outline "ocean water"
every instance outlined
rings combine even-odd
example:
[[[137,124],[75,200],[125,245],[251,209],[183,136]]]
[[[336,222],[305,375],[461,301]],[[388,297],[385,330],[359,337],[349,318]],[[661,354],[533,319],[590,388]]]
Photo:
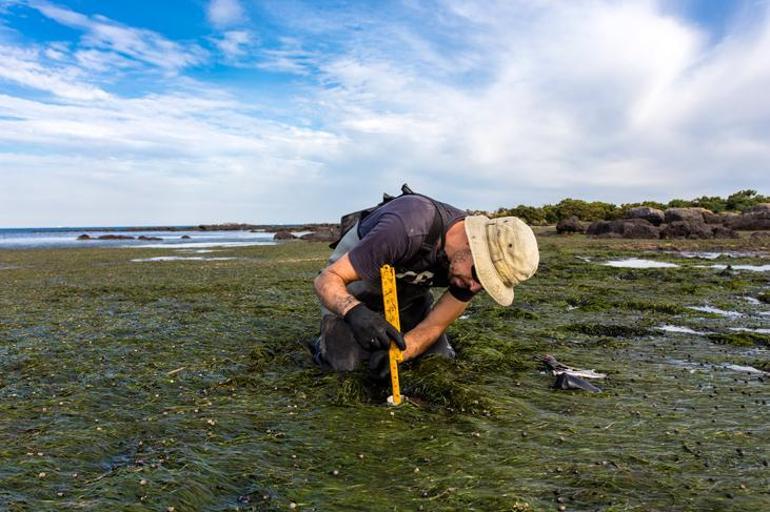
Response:
[[[146,248],[153,247],[162,248],[166,247],[178,249],[189,248],[233,247],[255,245],[272,245],[274,232],[169,230],[161,231],[135,231],[131,228],[122,227],[110,228],[100,227],[98,228],[26,228],[0,229],[0,249],[59,248],[98,247],[127,247]],[[122,235],[135,237],[135,240],[76,240],[81,234],[87,234],[94,239],[102,235]],[[160,240],[137,240],[139,236],[162,238]],[[185,234],[188,238],[182,238]]]

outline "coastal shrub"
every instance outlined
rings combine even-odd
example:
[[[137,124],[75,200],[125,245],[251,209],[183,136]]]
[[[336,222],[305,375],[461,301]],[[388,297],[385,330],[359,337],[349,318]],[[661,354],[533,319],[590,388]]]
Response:
[[[770,292],[764,292],[759,294],[757,298],[762,302],[768,304],[770,304]]]

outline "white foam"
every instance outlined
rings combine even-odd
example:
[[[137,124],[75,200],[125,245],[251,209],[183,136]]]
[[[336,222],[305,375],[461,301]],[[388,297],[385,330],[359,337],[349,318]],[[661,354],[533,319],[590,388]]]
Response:
[[[750,328],[736,327],[732,327],[734,328],[729,328],[730,330],[735,331],[748,332],[760,334],[770,334],[770,329],[764,328]]]
[[[637,258],[627,258],[629,259],[618,260],[614,260],[603,263],[602,265],[619,268],[633,268],[637,269],[660,268],[676,268],[680,266],[673,263],[641,259]]]
[[[687,327],[678,326],[672,325],[663,325],[658,327],[658,329],[667,332],[684,334],[688,334],[703,335],[704,333],[696,331]]]
[[[734,270],[744,270],[758,272],[765,272],[770,271],[770,264],[762,265],[747,265],[729,265],[730,268]],[[715,264],[708,266],[697,266],[703,268],[711,268],[719,270],[724,270],[728,268],[728,265],[720,264]]]
[[[724,316],[731,317],[738,317],[745,316],[740,312],[724,310],[710,306],[688,306],[688,308],[694,310],[707,313],[712,313]]]
[[[218,242],[192,243],[188,242],[184,243],[164,244],[152,244],[130,245],[129,244],[122,247],[139,248],[157,248],[172,249],[195,248],[229,247],[239,247],[265,245],[276,245],[276,242],[268,241],[250,241],[246,242]]]

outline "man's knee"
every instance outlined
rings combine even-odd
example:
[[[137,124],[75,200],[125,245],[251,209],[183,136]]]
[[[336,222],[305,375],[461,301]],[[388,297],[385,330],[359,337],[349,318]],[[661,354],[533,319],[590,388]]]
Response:
[[[322,366],[338,371],[351,371],[356,369],[360,364],[368,359],[370,354],[358,344],[348,324],[341,318],[335,315],[324,315],[321,324],[321,333],[318,341],[316,359]]]

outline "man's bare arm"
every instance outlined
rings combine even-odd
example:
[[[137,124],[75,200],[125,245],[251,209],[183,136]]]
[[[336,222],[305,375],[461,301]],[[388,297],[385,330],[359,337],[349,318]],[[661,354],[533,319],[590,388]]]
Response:
[[[325,268],[314,281],[314,285],[316,293],[324,306],[331,311],[339,315],[344,317],[346,313],[360,302],[347,291],[347,284],[361,279],[351,264],[347,254],[346,254],[331,265]]]
[[[460,301],[447,291],[442,294],[437,303],[426,318],[404,336],[407,347],[403,354],[406,361],[415,358],[430,348],[444,331],[464,312],[469,303]]]

